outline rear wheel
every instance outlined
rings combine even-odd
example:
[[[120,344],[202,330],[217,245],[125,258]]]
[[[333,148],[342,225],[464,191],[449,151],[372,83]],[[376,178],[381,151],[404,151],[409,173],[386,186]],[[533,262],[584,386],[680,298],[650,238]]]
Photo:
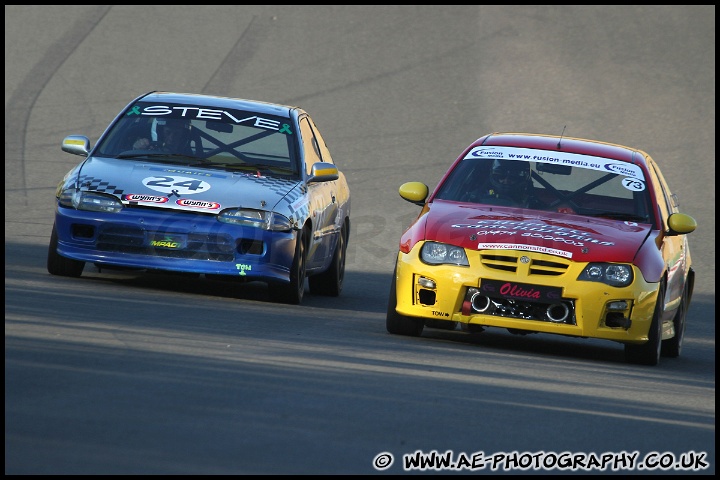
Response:
[[[273,283],[269,285],[269,293],[272,300],[277,302],[297,305],[301,303],[303,298],[305,285],[306,273],[306,236],[304,228],[298,234],[293,262],[290,271],[290,283],[277,284]]]
[[[80,277],[84,268],[85,262],[75,260],[64,257],[57,253],[58,237],[56,227],[57,226],[53,225],[47,256],[47,269],[50,274],[54,275],[72,277]]]
[[[346,228],[344,225],[341,230],[331,264],[325,272],[308,277],[308,281],[311,293],[321,295],[338,297],[342,290],[344,277],[347,242],[347,233]]]
[[[396,274],[397,268],[393,272],[393,277],[390,289],[386,317],[386,328],[389,333],[410,336],[420,336],[424,327],[424,323],[423,319],[410,317],[399,314],[396,310],[397,301],[396,286]]]
[[[689,287],[686,282],[680,304],[673,319],[673,323],[675,335],[672,338],[662,341],[661,355],[666,357],[675,358],[680,356],[682,349],[682,345],[684,336],[686,321],[687,310],[689,305]]]
[[[664,307],[664,302],[665,290],[664,285],[661,285],[658,295],[652,320],[648,334],[648,341],[641,345],[625,344],[625,357],[627,362],[637,364],[653,366],[659,363],[661,353],[662,323],[662,315]]]

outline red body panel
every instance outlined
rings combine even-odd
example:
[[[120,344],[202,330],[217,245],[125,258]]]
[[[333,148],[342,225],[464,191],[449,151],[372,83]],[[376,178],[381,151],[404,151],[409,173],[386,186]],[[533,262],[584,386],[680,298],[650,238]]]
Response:
[[[402,250],[409,250],[419,240],[436,241],[455,245],[472,250],[481,250],[489,248],[506,248],[531,250],[536,247],[561,251],[563,257],[582,262],[617,262],[632,263],[638,251],[650,232],[650,225],[631,222],[594,218],[590,224],[588,217],[573,216],[505,207],[495,207],[438,200],[428,205],[429,209],[401,238]],[[514,247],[502,247],[510,244]]]

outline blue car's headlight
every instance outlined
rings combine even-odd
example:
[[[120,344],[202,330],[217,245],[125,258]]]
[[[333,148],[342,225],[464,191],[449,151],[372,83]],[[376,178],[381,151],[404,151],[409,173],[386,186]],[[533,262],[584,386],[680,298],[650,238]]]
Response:
[[[220,222],[263,229],[274,231],[289,231],[292,227],[291,221],[286,217],[278,213],[260,210],[243,208],[232,208],[221,211],[217,218]]]
[[[447,244],[435,242],[427,242],[421,247],[420,257],[423,262],[434,265],[443,264],[449,264],[465,266],[470,266],[467,257],[463,248]]]
[[[58,197],[58,201],[61,206],[69,208],[74,208],[78,210],[99,212],[112,213],[120,212],[124,207],[122,203],[116,197],[102,193],[91,191],[80,191],[73,188],[63,190]]]
[[[578,281],[591,281],[604,283],[611,286],[622,287],[630,285],[634,278],[632,269],[630,265],[622,264],[600,263],[589,263],[578,277]]]

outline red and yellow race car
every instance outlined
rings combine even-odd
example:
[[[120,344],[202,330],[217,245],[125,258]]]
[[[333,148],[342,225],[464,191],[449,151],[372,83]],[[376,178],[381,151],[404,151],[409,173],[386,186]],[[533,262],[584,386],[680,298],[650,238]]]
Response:
[[[692,296],[694,276],[687,237],[696,227],[695,219],[679,211],[677,196],[672,193],[657,164],[646,152],[631,147],[584,139],[524,133],[495,133],[483,136],[467,147],[443,176],[432,193],[424,182],[406,182],[399,188],[400,197],[423,208],[401,239],[387,307],[386,328],[392,334],[419,336],[425,327],[480,332],[487,327],[500,327],[517,334],[544,333],[609,340],[624,344],[627,362],[655,366],[662,356],[677,357],[681,352],[687,312]]]

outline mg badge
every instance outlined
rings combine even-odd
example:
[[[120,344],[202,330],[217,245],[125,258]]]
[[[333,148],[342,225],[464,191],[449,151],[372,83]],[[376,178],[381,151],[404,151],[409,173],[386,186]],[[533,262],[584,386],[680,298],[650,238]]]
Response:
[[[530,262],[530,258],[524,255],[520,257],[520,262],[524,264],[526,264]]]

